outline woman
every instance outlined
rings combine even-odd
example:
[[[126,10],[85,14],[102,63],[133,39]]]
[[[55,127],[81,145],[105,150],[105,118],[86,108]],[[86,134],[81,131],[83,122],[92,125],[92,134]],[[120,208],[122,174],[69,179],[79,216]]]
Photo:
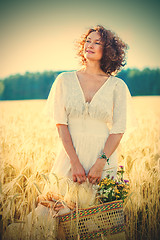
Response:
[[[45,110],[56,125],[61,142],[60,150],[56,158],[51,172],[55,173],[59,176],[66,176],[70,178],[75,182],[82,183],[88,178],[90,183],[95,184],[99,182],[101,178],[105,177],[108,173],[112,176],[116,177],[117,167],[117,157],[116,150],[126,129],[126,114],[127,96],[130,94],[126,85],[121,79],[113,76],[116,73],[125,65],[125,53],[127,49],[127,45],[115,34],[111,30],[106,30],[103,26],[99,25],[97,27],[90,29],[82,36],[82,40],[78,41],[78,56],[80,56],[83,68],[78,71],[66,72],[59,74],[53,85],[48,98]]]
[[[96,184],[108,174],[112,176],[116,177],[117,167],[117,155],[116,150],[128,125],[128,101],[131,97],[128,89],[126,85],[121,79],[113,76],[125,65],[125,55],[127,46],[116,34],[100,25],[93,28],[89,29],[78,43],[78,56],[80,57],[83,68],[77,71],[60,73],[52,86],[45,108],[45,112],[56,126],[59,134],[60,142],[60,147],[53,165],[50,176],[66,177],[80,184],[88,180],[92,184]],[[41,240],[41,219],[47,224],[47,232],[53,232],[54,219],[52,213],[60,210],[63,214],[63,203],[59,202],[55,205],[56,198],[53,199],[53,208],[47,208],[43,200],[46,200],[45,196],[50,190],[47,184],[42,196],[39,200],[40,203],[33,214],[31,213],[27,216],[29,225],[25,225],[29,233],[28,226],[32,226],[32,219],[35,212],[39,220],[37,221],[36,230]],[[15,231],[14,225],[10,225],[6,239]],[[17,239],[17,230],[15,233],[15,239]],[[66,205],[70,208],[73,206]],[[49,223],[46,222],[49,218]]]

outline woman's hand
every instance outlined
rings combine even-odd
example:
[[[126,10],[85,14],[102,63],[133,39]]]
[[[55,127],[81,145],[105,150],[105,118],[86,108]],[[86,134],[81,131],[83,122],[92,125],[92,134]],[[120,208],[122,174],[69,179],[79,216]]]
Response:
[[[79,161],[76,161],[76,163],[72,164],[71,169],[74,183],[75,182],[82,183],[86,181],[86,176],[85,171],[83,167]]]
[[[95,163],[91,168],[89,171],[88,176],[89,182],[93,184],[98,184],[100,180],[102,175],[103,169],[106,163],[106,160],[104,159],[100,159],[98,158]]]
[[[61,139],[65,150],[70,160],[71,165],[71,169],[74,183],[75,182],[82,183],[86,181],[86,176],[85,171],[79,160],[74,147],[73,144],[71,136],[67,125],[61,124],[57,124],[58,131],[60,139]]]

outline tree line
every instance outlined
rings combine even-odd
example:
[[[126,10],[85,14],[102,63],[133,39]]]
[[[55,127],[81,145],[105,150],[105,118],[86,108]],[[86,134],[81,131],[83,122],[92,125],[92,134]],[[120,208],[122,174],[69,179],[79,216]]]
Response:
[[[0,100],[13,100],[36,99],[46,99],[48,96],[51,87],[53,83],[56,78],[60,73],[66,71],[46,71],[42,73],[37,72],[35,73],[26,72],[24,75],[19,74],[13,75],[0,80]],[[124,80],[128,87],[130,91],[132,96],[158,95],[160,95],[160,68],[155,69],[145,68],[141,70],[135,68],[133,69],[128,68],[128,69],[120,71],[116,76]]]

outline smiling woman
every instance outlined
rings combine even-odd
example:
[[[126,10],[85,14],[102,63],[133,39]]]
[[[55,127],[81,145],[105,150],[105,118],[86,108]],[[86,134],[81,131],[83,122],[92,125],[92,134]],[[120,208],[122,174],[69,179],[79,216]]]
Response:
[[[109,174],[112,178],[117,178],[117,169],[118,159],[117,148],[127,128],[127,122],[128,100],[131,96],[127,86],[120,78],[113,76],[124,64],[126,45],[110,31],[101,26],[98,26],[88,31],[80,42],[80,48],[79,52],[84,68],[78,71],[64,72],[58,75],[51,88],[44,111],[46,115],[57,129],[59,136],[59,146],[55,160],[53,162],[53,166],[48,178],[49,182],[53,184],[53,176],[59,179],[67,178],[71,182],[78,185],[87,184],[87,192],[91,189],[96,193],[96,185]],[[41,218],[45,216],[53,220],[52,211],[40,201],[35,213]],[[40,199],[47,199],[48,196],[55,196],[49,199],[53,202],[61,196],[57,195],[55,199],[56,190],[49,185],[46,185]],[[60,210],[64,210],[64,205],[61,201],[58,207],[51,209],[61,214]],[[63,195],[63,200],[68,207],[66,211],[70,211],[70,204],[64,201],[67,199]],[[69,198],[72,200],[74,194],[69,192]],[[81,204],[77,197],[77,208]],[[59,192],[65,188],[59,187]]]
[[[93,52],[93,49],[90,47],[93,46],[98,45],[97,48],[99,51],[103,51],[102,58],[101,56],[100,63],[101,69],[106,73],[112,74],[116,74],[121,68],[125,66],[126,62],[126,50],[128,50],[128,46],[125,42],[121,40],[117,34],[110,30],[105,29],[103,26],[99,25],[97,27],[89,29],[86,33],[82,35],[80,40],[76,42],[77,54],[80,58],[80,63],[85,66],[87,61],[86,55],[85,55],[88,50]]]
[[[117,165],[117,156],[116,149],[120,142],[123,135],[126,131],[128,123],[127,113],[129,108],[132,111],[128,106],[128,99],[132,99],[127,86],[121,79],[113,76],[124,65],[126,45],[119,37],[109,30],[107,30],[102,26],[99,25],[94,28],[90,29],[83,35],[83,39],[80,39],[78,46],[78,55],[81,59],[83,68],[78,71],[70,72],[66,72],[59,74],[52,87],[47,101],[45,110],[46,114],[57,128],[61,144],[60,150],[54,163],[51,172],[59,176],[66,176],[75,182],[82,183],[88,179],[91,184],[95,184],[108,174],[112,176],[116,177]],[[110,159],[109,166],[105,159]]]

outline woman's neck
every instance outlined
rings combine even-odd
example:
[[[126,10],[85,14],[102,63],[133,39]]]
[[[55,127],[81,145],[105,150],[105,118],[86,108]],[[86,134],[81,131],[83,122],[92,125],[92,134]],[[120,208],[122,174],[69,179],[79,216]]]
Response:
[[[83,72],[89,75],[106,75],[105,72],[103,72],[99,65],[95,62],[96,63],[92,62],[94,63],[90,63],[86,65],[86,66],[82,68],[82,72]]]

